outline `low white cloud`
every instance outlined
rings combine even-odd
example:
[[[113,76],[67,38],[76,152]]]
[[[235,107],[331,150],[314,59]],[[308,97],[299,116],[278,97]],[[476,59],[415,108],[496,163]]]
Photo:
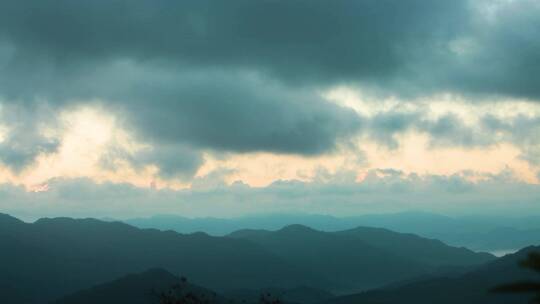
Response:
[[[330,214],[338,216],[420,210],[451,215],[470,214],[485,214],[526,215],[532,212],[539,212],[540,186],[518,182],[510,171],[504,171],[497,175],[483,174],[467,171],[450,176],[407,174],[401,171],[389,169],[369,170],[362,182],[355,181],[355,175],[345,171],[332,174],[321,172],[321,177],[311,183],[294,180],[277,181],[266,187],[250,187],[240,182],[228,185],[219,182],[221,176],[214,176],[211,180],[201,181],[202,188],[178,190],[139,188],[129,184],[95,183],[87,179],[55,179],[48,184],[49,190],[44,192],[27,192],[24,188],[6,184],[0,185],[0,210],[28,219],[45,216],[108,217],[122,218],[160,214],[175,214],[191,217],[213,216],[218,217],[230,217],[262,213],[311,213]]]

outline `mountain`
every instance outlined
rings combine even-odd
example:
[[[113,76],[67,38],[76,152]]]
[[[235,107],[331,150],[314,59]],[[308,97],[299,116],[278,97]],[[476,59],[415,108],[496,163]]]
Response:
[[[479,232],[446,233],[439,232],[434,235],[444,239],[450,244],[467,244],[468,248],[475,249],[484,249],[495,252],[500,251],[509,251],[525,247],[533,244],[536,245],[540,245],[540,229],[521,229],[510,227],[497,227],[495,228]]]
[[[446,231],[450,228],[459,231],[463,225],[461,221],[450,217],[422,212],[404,212],[392,214],[373,214],[344,217],[336,217],[327,215],[307,214],[280,214],[254,215],[228,219],[216,218],[189,218],[173,215],[160,215],[144,218],[127,219],[122,222],[141,228],[153,228],[163,230],[172,230],[183,233],[189,233],[201,231],[214,235],[225,235],[241,229],[253,229],[276,230],[291,224],[300,224],[324,231],[337,231],[349,229],[359,226],[369,226],[385,228],[398,231],[413,232]]]
[[[160,294],[169,292],[172,286],[181,284],[183,293],[189,292],[202,299],[212,299],[212,303],[223,303],[228,302],[214,292],[204,288],[188,283],[181,282],[181,279],[162,269],[152,269],[141,273],[127,275],[113,281],[98,285],[88,289],[82,290],[53,302],[51,304],[93,304],[97,303],[104,304],[131,303],[129,304],[158,304],[159,300]]]
[[[293,303],[312,304],[319,303],[334,298],[333,294],[318,289],[306,287],[300,287],[288,289],[278,288],[254,289],[244,289],[227,292],[224,296],[205,288],[190,283],[162,269],[153,269],[140,273],[127,275],[115,280],[94,286],[71,294],[51,303],[52,304],[114,304],[119,303],[142,304],[159,304],[160,295],[176,290],[176,294],[193,295],[204,303],[218,304],[233,303],[259,303],[262,294],[269,299],[278,299],[283,303]]]
[[[499,285],[513,282],[538,279],[536,274],[531,271],[518,266],[519,261],[524,260],[530,251],[539,251],[540,247],[528,247],[514,254],[508,255],[482,266],[475,270],[455,278],[445,277],[426,279],[361,293],[338,297],[327,301],[326,304],[351,304],[355,303],[374,304],[392,304],[396,303],[407,304],[430,304],[434,303],[443,304],[459,303],[464,304],[478,304],[482,303],[499,304],[515,303],[513,304],[528,303],[532,295],[502,294],[490,292],[490,290]]]
[[[459,247],[463,246],[478,251],[512,251],[533,244],[540,245],[540,216],[521,217],[491,216],[470,216],[452,217],[423,212],[404,212],[392,214],[370,214],[357,216],[339,217],[324,215],[296,214],[276,214],[247,216],[229,219],[209,218],[188,218],[171,215],[165,215],[125,220],[123,221],[139,228],[153,228],[163,230],[172,230],[182,233],[191,233],[200,231],[215,235],[222,236],[244,228],[255,229],[276,230],[291,224],[300,224],[324,231],[330,232],[351,229],[360,226],[378,227],[405,233],[413,233],[421,236],[440,240],[447,244]],[[501,230],[505,234],[500,237]]]
[[[285,287],[324,285],[325,279],[287,262],[258,245],[246,240],[218,237],[212,237],[202,233],[183,235],[172,231],[142,230],[119,222],[104,222],[92,219],[84,219],[76,220],[67,218],[41,219],[32,224],[28,224],[4,215],[0,217],[0,282],[6,282],[11,285],[2,287],[3,297],[10,300],[2,303],[41,303],[55,299],[78,290],[114,279],[126,274],[157,267],[186,276],[195,283],[216,290],[247,288],[262,288],[270,286]]]
[[[300,224],[324,230],[340,230],[355,227],[347,222],[343,222],[338,218],[324,215],[282,214],[271,214],[267,215],[255,215],[229,219],[213,218],[189,218],[172,215],[159,215],[146,218],[139,218],[129,219],[122,221],[140,228],[153,228],[163,230],[173,230],[182,233],[204,232],[212,235],[223,236],[244,228],[259,229],[276,230],[291,224]]]
[[[481,253],[475,253],[467,249],[450,247],[439,241],[426,239],[413,235],[396,233],[387,230],[361,227],[346,231],[332,232],[324,232],[300,225],[290,225],[277,231],[257,230],[241,230],[228,235],[232,238],[248,240],[262,246],[292,264],[321,273],[330,278],[331,284],[328,289],[340,292],[372,288],[398,281],[408,279],[436,271],[441,268],[450,267],[467,267],[484,263],[495,259],[492,255]]]
[[[449,246],[438,240],[424,238],[414,234],[404,233],[398,233],[382,228],[359,227],[349,230],[337,232],[334,234],[353,238],[389,252],[399,253],[399,255],[418,262],[427,264],[434,267],[471,266],[478,265],[493,260],[493,256],[487,253],[477,253],[465,248],[458,248]]]
[[[195,284],[220,292],[242,289],[260,290],[266,288],[291,289],[303,286],[340,293],[362,290],[433,273],[444,267],[470,267],[494,258],[489,255],[473,253],[465,249],[453,248],[436,241],[379,229],[363,228],[337,232],[322,232],[300,225],[291,225],[274,232],[268,231],[242,230],[225,237],[213,237],[204,233],[182,234],[171,231],[161,231],[154,229],[140,229],[121,222],[106,222],[93,219],[45,218],[32,223],[26,223],[7,215],[0,215],[0,287],[6,303],[40,303],[53,300],[82,289],[109,281],[131,273],[137,273],[153,268],[162,268],[172,273],[184,275]]]

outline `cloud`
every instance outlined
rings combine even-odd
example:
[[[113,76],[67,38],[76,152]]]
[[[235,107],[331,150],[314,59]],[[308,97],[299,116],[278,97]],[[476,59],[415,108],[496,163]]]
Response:
[[[332,104],[311,91],[289,88],[252,73],[215,71],[211,73],[196,71],[172,71],[160,68],[147,69],[130,63],[119,63],[108,67],[98,67],[92,72],[82,75],[83,79],[61,75],[52,75],[58,78],[44,91],[51,105],[59,111],[83,105],[93,104],[105,109],[111,114],[117,116],[122,123],[121,127],[129,130],[142,142],[154,146],[153,155],[140,156],[139,160],[151,159],[162,168],[162,172],[170,176],[176,168],[181,176],[195,169],[180,159],[174,160],[175,155],[186,156],[194,165],[201,164],[200,150],[240,153],[262,151],[290,154],[314,155],[332,152],[337,144],[359,131],[362,120],[353,110]],[[6,102],[22,110],[31,113],[38,103],[31,98],[23,102]],[[181,161],[183,165],[177,166]]]
[[[118,0],[114,1],[95,1],[76,4],[66,1],[44,4],[38,1],[3,1],[0,11],[0,38],[6,46],[3,53],[10,55],[4,66],[14,80],[7,82],[16,90],[26,80],[47,83],[43,78],[56,71],[75,76],[86,67],[127,59],[145,65],[159,64],[184,69],[189,68],[257,71],[288,84],[328,85],[354,82],[385,93],[422,95],[450,91],[462,93],[515,96],[539,99],[540,93],[535,81],[538,75],[539,43],[536,34],[540,25],[540,5],[534,0],[512,1],[426,1],[422,0],[400,1],[352,1],[348,0],[324,1],[271,1],[256,3],[246,0],[240,0],[217,3],[206,0],[156,3]],[[43,62],[52,63],[43,67]]]
[[[481,120],[483,127],[489,132],[493,134],[497,134],[500,140],[505,140],[514,143],[522,148],[522,158],[536,166],[540,165],[540,138],[538,135],[540,132],[540,117],[521,114],[511,118],[503,119],[487,114]]]
[[[201,153],[186,146],[178,145],[174,145],[172,146],[159,146],[159,148],[145,149],[136,153],[133,157],[129,158],[132,164],[136,167],[142,164],[155,164],[159,169],[159,175],[166,179],[175,179],[173,178],[189,179],[193,177],[198,169],[203,163]]]
[[[390,149],[396,149],[400,147],[399,136],[411,131],[428,135],[430,146],[434,148],[458,147],[468,148],[489,146],[501,142],[501,138],[494,138],[488,135],[490,130],[486,130],[479,124],[469,124],[465,123],[463,118],[454,113],[446,113],[436,118],[432,118],[426,108],[422,106],[417,106],[411,111],[403,111],[392,109],[378,113],[369,118],[365,118],[367,127],[364,130],[372,140]]]
[[[469,99],[474,101],[508,96],[536,100],[540,98],[538,79],[540,7],[536,1],[441,1],[341,0],[263,1],[237,0],[217,3],[205,0],[155,3],[125,0],[75,2],[63,0],[51,3],[8,1],[0,3],[0,95],[4,102],[32,114],[41,102],[59,111],[85,104],[98,104],[119,118],[122,127],[133,132],[140,141],[154,148],[130,158],[136,163],[157,165],[164,176],[188,178],[203,164],[202,152],[235,153],[265,152],[311,156],[330,153],[362,132],[378,142],[395,149],[400,144],[397,135],[413,130],[430,134],[433,145],[457,145],[470,147],[495,143],[478,127],[464,124],[453,114],[427,121],[423,112],[404,113],[389,111],[370,118],[362,117],[348,108],[338,106],[320,97],[320,92],[336,85],[356,87],[371,93],[413,100],[442,93],[483,97]],[[14,129],[0,149],[5,163],[18,171],[42,153],[53,153],[57,144],[39,133],[41,116],[24,128]],[[535,159],[535,145],[527,155],[531,161]]]
[[[64,215],[82,217],[117,217],[121,218],[159,214],[179,214],[185,216],[213,216],[222,217],[239,216],[267,212],[294,212],[329,214],[343,216],[371,213],[381,213],[417,210],[447,214],[485,214],[526,215],[538,210],[539,186],[522,183],[514,179],[510,172],[502,172],[498,175],[480,174],[473,172],[464,172],[450,176],[406,174],[396,170],[371,170],[361,184],[345,177],[348,172],[338,172],[334,179],[325,179],[312,182],[288,181],[277,181],[267,187],[253,188],[241,183],[234,183],[228,186],[219,182],[219,172],[195,189],[173,191],[139,188],[132,185],[107,183],[97,184],[87,179],[62,179],[50,180],[48,192],[26,192],[23,188],[6,184],[0,185],[0,209],[6,212],[27,217],[55,216]],[[470,178],[480,178],[475,183]]]
[[[485,132],[476,125],[472,126],[465,124],[461,118],[454,114],[445,114],[445,115],[435,120],[424,119],[417,123],[417,128],[422,132],[429,134],[431,138],[431,144],[434,146],[445,146],[478,147],[489,145],[497,143],[497,140],[488,136],[489,133]]]
[[[420,120],[422,115],[419,111],[411,112],[401,112],[393,110],[389,110],[375,115],[370,120],[370,127],[367,131],[372,139],[392,149],[396,149],[399,145],[399,143],[395,137],[397,135],[405,132],[411,129]]]
[[[64,66],[76,66],[86,62],[105,61],[120,58],[129,58],[139,61],[165,61],[200,67],[244,68],[267,71],[281,78],[297,80],[303,82],[307,79],[330,81],[349,79],[374,79],[390,77],[402,69],[415,56],[430,54],[437,43],[446,41],[460,33],[469,21],[466,1],[434,2],[415,0],[406,2],[394,1],[352,1],[346,0],[328,1],[270,1],[256,3],[246,0],[239,0],[217,3],[208,0],[154,3],[118,0],[113,2],[101,1],[74,4],[66,0],[46,5],[36,0],[22,4],[15,1],[4,1],[1,10],[1,32],[7,41],[15,45],[22,56],[34,59],[47,59]]]
[[[211,75],[194,73],[177,78],[175,76],[163,82],[155,82],[149,85],[141,81],[131,93],[129,102],[121,105],[122,110],[127,114],[128,123],[143,134],[147,138],[151,138],[157,142],[186,142],[198,148],[207,148],[223,151],[241,152],[264,151],[311,155],[324,153],[333,149],[337,141],[355,133],[360,127],[361,121],[359,116],[353,111],[330,103],[313,93],[290,89],[252,75],[216,72]]]
[[[16,107],[4,106],[0,111],[0,123],[4,124],[7,128],[6,135],[0,142],[0,162],[16,172],[23,170],[26,166],[34,161],[37,156],[48,153],[52,153],[57,150],[59,143],[58,139],[52,133],[48,136],[40,126],[46,122],[50,122],[52,120],[46,115],[50,114],[46,108],[42,107],[36,112],[21,111]]]
[[[449,67],[448,78],[454,89],[467,92],[488,94],[494,96],[500,95],[526,98],[538,101],[540,97],[540,88],[535,84],[535,80],[540,74],[540,41],[536,34],[540,28],[540,2],[533,0],[524,0],[520,1],[478,1],[480,12],[484,11],[484,16],[480,15],[475,19],[469,34],[462,36],[461,41],[467,41],[464,53],[457,56],[453,62],[453,66]],[[486,17],[486,10],[490,11]]]

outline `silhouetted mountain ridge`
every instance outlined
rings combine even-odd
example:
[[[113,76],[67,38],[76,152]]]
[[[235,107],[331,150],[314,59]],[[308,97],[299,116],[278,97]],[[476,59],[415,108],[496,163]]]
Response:
[[[335,232],[322,232],[303,225],[294,224],[275,231],[257,230],[246,229],[231,233],[229,237],[249,240],[260,245],[293,264],[316,271],[320,271],[331,278],[332,284],[338,284],[330,288],[343,292],[347,290],[357,290],[375,287],[437,271],[440,268],[454,266],[469,266],[478,265],[494,259],[493,255],[485,254],[478,254],[466,249],[454,248],[437,241],[425,239],[409,234],[402,234],[383,229],[359,227],[351,230]],[[400,246],[408,247],[407,251],[400,250]]]
[[[65,297],[57,301],[52,302],[52,304],[115,304],[119,303],[142,304],[159,304],[160,294],[168,292],[174,284],[181,284],[181,279],[175,276],[163,269],[151,269],[140,273],[127,275],[115,280],[86,289]],[[182,291],[191,293],[202,299],[211,299],[213,304],[226,303],[225,298],[219,296],[213,291],[186,282],[182,284]]]
[[[458,248],[449,246],[438,240],[421,237],[415,234],[407,233],[397,233],[384,228],[362,227],[358,227],[353,229],[337,232],[337,234],[352,237],[381,249],[393,252],[397,252],[401,255],[411,259],[417,261],[438,267],[459,266],[471,266],[481,264],[494,259],[493,256],[487,253],[477,253],[463,247]]]
[[[60,218],[39,220],[32,224],[25,223],[14,225],[14,229],[0,231],[0,242],[3,246],[0,255],[1,261],[10,261],[1,265],[0,282],[5,278],[19,286],[37,286],[27,291],[28,296],[33,300],[26,303],[41,303],[89,286],[105,282],[129,273],[140,272],[150,268],[159,267],[175,273],[180,273],[190,278],[193,282],[216,290],[238,288],[260,288],[276,285],[293,287],[299,284],[309,285],[326,284],[325,278],[313,275],[309,270],[302,269],[285,261],[256,244],[245,240],[210,236],[203,234],[182,235],[172,231],[164,232],[153,229],[143,230],[118,222],[104,222],[92,219],[79,219]]]
[[[358,232],[323,232],[301,225],[290,225],[274,232],[259,230],[244,230],[225,237],[210,236],[204,233],[184,234],[153,229],[140,229],[121,222],[106,222],[94,219],[45,218],[32,223],[25,223],[8,216],[2,216],[0,224],[10,229],[0,229],[1,261],[10,261],[0,266],[0,282],[12,282],[11,297],[21,297],[16,286],[38,286],[28,290],[24,296],[30,299],[24,303],[41,303],[88,287],[115,279],[129,273],[137,273],[156,267],[187,276],[192,282],[219,292],[241,288],[258,289],[270,287],[290,289],[300,286],[316,287],[340,293],[370,288],[431,273],[437,270],[438,265],[431,260],[407,256],[391,245],[372,244]],[[493,257],[470,253],[475,259],[465,255],[454,260],[464,259],[460,265],[476,265]],[[409,242],[410,236],[385,231],[394,237],[389,240],[395,243]],[[444,246],[442,252],[450,256],[461,254],[461,250]],[[410,256],[423,247],[419,245],[411,249]],[[420,238],[414,242],[433,244]]]
[[[219,303],[258,303],[261,294],[270,294],[272,298],[278,298],[284,303],[293,303],[314,304],[318,303],[335,304],[351,304],[355,303],[374,304],[387,304],[400,303],[404,304],[453,303],[473,304],[480,303],[492,303],[499,304],[508,303],[523,304],[528,303],[529,295],[514,295],[496,294],[488,291],[494,287],[507,282],[534,278],[534,274],[519,267],[517,263],[525,258],[529,252],[540,250],[540,247],[530,246],[513,255],[509,255],[479,267],[475,270],[463,275],[455,277],[442,277],[419,279],[357,294],[335,297],[331,294],[322,290],[306,287],[300,287],[289,289],[272,288],[260,289],[246,289],[233,291],[226,293],[224,298],[207,289],[197,286],[189,287],[191,291],[204,297],[214,299],[210,304]],[[158,269],[153,269],[140,274],[131,275],[75,293],[62,299],[53,304],[122,303],[157,304],[157,294],[180,280],[164,270]]]
[[[458,277],[444,277],[432,278],[370,291],[345,296],[337,297],[326,302],[326,304],[354,304],[358,303],[373,304],[392,304],[396,303],[409,304],[430,304],[434,303],[443,304],[459,303],[466,304],[491,303],[496,304],[506,304],[510,303],[519,304],[529,303],[530,295],[498,294],[489,291],[495,287],[505,283],[525,280],[534,279],[537,275],[528,270],[521,268],[518,264],[532,251],[539,251],[540,247],[531,246],[521,250],[515,254],[508,255],[479,267],[472,271]]]
[[[466,216],[452,217],[425,212],[412,211],[392,214],[372,214],[342,217],[336,217],[327,215],[305,214],[279,214],[255,215],[229,219],[211,218],[188,218],[174,215],[156,216],[146,218],[128,219],[124,221],[140,228],[154,228],[162,230],[173,230],[183,233],[201,231],[214,235],[223,236],[242,229],[262,229],[274,231],[291,224],[301,224],[319,230],[330,232],[352,229],[359,226],[384,228],[393,231],[405,233],[413,233],[420,236],[440,240],[447,244],[459,247],[463,246],[476,251],[486,251],[515,250],[533,244],[540,245],[540,216],[516,217],[500,215],[496,216]],[[499,233],[506,228],[503,235]]]

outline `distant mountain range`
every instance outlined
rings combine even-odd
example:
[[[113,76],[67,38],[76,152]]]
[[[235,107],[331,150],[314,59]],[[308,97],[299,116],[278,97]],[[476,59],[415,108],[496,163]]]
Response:
[[[402,280],[413,279],[420,276],[440,274],[440,269],[473,267],[495,259],[491,255],[472,252],[466,249],[447,246],[440,242],[406,234],[402,234],[380,229],[364,228],[332,233],[322,232],[300,225],[288,226],[275,232],[265,231],[242,230],[223,237],[213,237],[203,233],[181,234],[171,231],[161,231],[153,229],[139,229],[123,223],[84,219],[77,220],[68,218],[41,219],[33,223],[26,223],[7,215],[0,215],[0,287],[3,303],[43,303],[51,301],[85,288],[110,281],[131,273],[138,273],[154,268],[162,268],[169,272],[186,276],[193,283],[221,293],[242,289],[257,290],[268,288],[289,289],[304,287],[340,293],[363,290]]]
[[[188,218],[171,215],[165,215],[124,220],[123,221],[139,228],[153,228],[163,230],[172,230],[182,233],[191,233],[199,231],[218,236],[222,236],[238,230],[247,228],[254,229],[276,230],[291,224],[300,224],[324,231],[337,231],[350,229],[360,226],[384,228],[399,232],[416,234],[424,237],[438,239],[452,246],[465,247],[477,251],[487,251],[492,252],[517,250],[532,244],[540,245],[540,216],[520,217],[488,216],[473,216],[451,217],[422,212],[406,212],[393,214],[380,214],[344,217],[336,217],[324,215],[284,214],[249,216],[230,219],[208,218]]]

